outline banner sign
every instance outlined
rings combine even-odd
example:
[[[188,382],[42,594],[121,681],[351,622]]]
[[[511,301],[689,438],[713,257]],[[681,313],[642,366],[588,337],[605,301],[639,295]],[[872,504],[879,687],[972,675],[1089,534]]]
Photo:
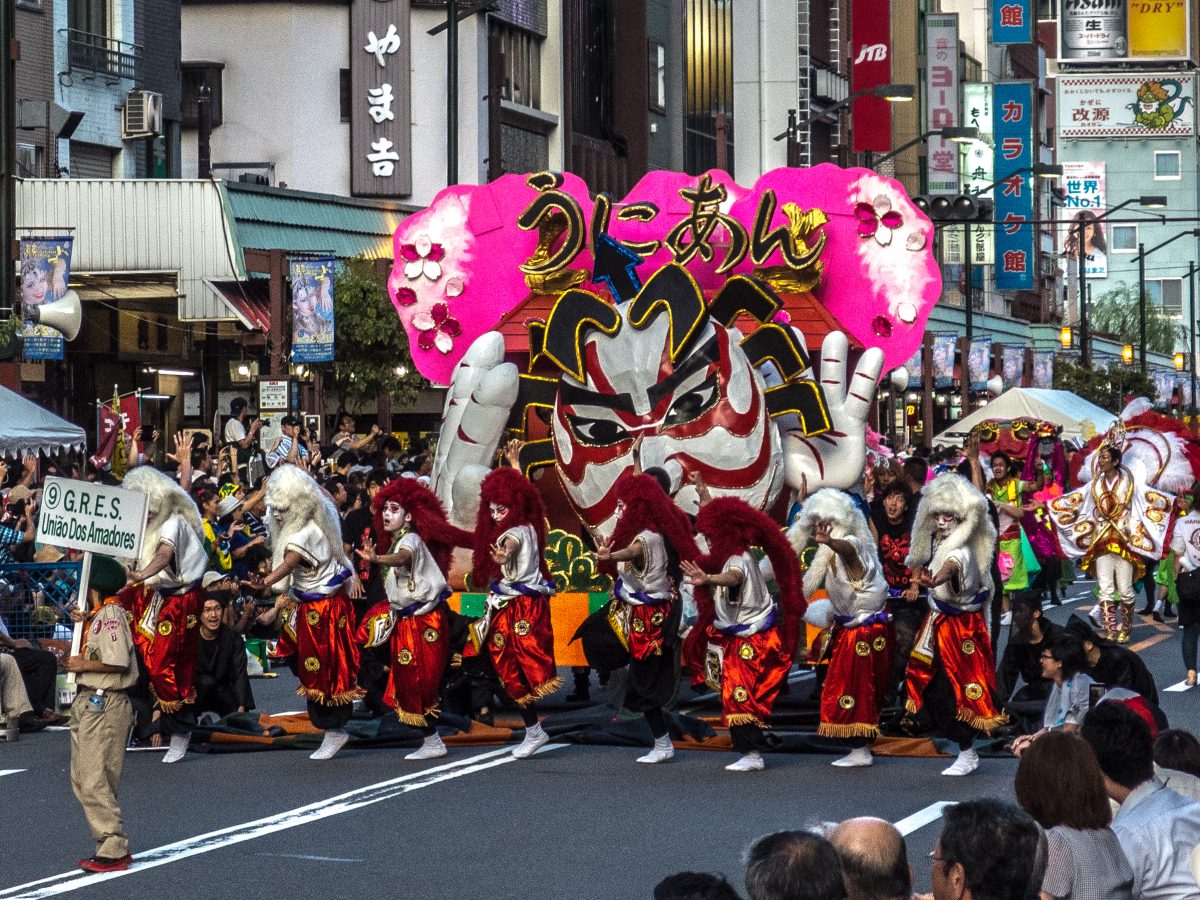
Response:
[[[1156,73],[1152,76],[1111,74],[1090,76],[1060,75],[1056,80],[1057,125],[1060,139],[1187,137],[1195,134],[1195,106],[1194,77],[1189,73]]]
[[[1103,161],[1089,162],[1063,162],[1064,175],[1062,180],[1065,193],[1063,207],[1067,211],[1063,225],[1062,244],[1069,259],[1074,260],[1073,271],[1078,272],[1080,223],[1084,229],[1085,269],[1088,278],[1106,278],[1108,274],[1105,224],[1098,220],[1104,215],[1106,187],[1105,183],[1106,165]]]
[[[968,368],[971,390],[981,391],[986,389],[990,377],[992,337],[983,337],[981,338],[972,338],[969,346],[968,359]]]
[[[412,193],[411,112],[411,0],[354,0],[350,5],[350,189],[353,196],[397,198]]]
[[[857,92],[892,82],[890,50],[891,8],[890,0],[851,0],[851,92]],[[892,149],[891,130],[891,104],[885,99],[872,95],[860,96],[852,102],[853,152],[887,152]]]
[[[933,376],[935,389],[943,390],[952,387],[954,379],[954,367],[957,344],[957,335],[953,333],[938,333],[933,336]]]
[[[1178,382],[1178,373],[1169,369],[1155,369],[1151,372],[1156,391],[1155,406],[1166,406],[1170,404],[1173,392]]]
[[[1023,386],[1024,378],[1025,348],[1021,346],[1005,345],[1002,352],[1002,377],[1006,388]]]
[[[1193,0],[1061,0],[1059,23],[1059,59],[1071,63],[1097,64],[1181,60],[1189,59],[1191,50],[1189,37],[1192,32]]]
[[[32,320],[32,312],[36,307],[59,300],[66,294],[69,281],[73,238],[69,236],[21,238],[19,251],[20,263],[19,271],[23,323],[23,355],[26,360],[44,359],[59,360],[64,358],[64,338],[61,332],[47,326],[35,324]]]
[[[1055,351],[1051,350],[1035,351],[1033,355],[1033,370],[1032,387],[1040,389],[1052,389],[1054,380]]]
[[[958,126],[959,122],[959,20],[957,14],[932,14],[926,16],[927,80],[926,88],[927,106],[926,131]],[[959,152],[954,143],[934,134],[927,142],[927,182],[929,194],[958,194],[960,190],[959,165]]]
[[[144,493],[82,481],[48,476],[45,482],[36,538],[37,542],[83,551],[135,559],[139,556],[146,524],[147,497]]]
[[[913,356],[905,365],[909,375],[908,390],[917,390],[922,388],[923,382],[923,344],[919,345]]]
[[[968,82],[963,84],[964,125],[977,128],[980,135],[980,140],[960,144],[963,192],[989,198],[993,196],[993,151],[991,145],[993,130],[993,95],[991,83]]]
[[[995,283],[998,290],[1029,290],[1033,288],[1036,269],[1035,230],[1031,223],[1034,217],[1034,195],[1026,174],[1016,174],[997,185],[995,193],[994,236],[996,270]],[[995,142],[994,155],[994,168],[998,177],[1005,178],[1009,173],[1028,172],[1033,164],[1033,125],[1034,113],[1032,83],[1028,81],[998,82],[994,87],[995,112],[994,117]]]
[[[98,404],[97,417],[97,452],[89,459],[98,470],[107,470],[113,467],[113,460],[117,447],[119,434],[123,434],[123,450],[127,469],[131,460],[135,462],[142,450],[140,438],[141,427],[140,408],[140,397],[136,394],[131,394],[109,403]],[[113,409],[119,407],[119,412]]]
[[[289,260],[289,267],[292,290],[292,361],[302,363],[332,362],[334,358],[334,277],[336,260],[332,257]]]
[[[1033,39],[1033,17],[1032,0],[991,0],[991,43],[1001,45],[1031,44]]]

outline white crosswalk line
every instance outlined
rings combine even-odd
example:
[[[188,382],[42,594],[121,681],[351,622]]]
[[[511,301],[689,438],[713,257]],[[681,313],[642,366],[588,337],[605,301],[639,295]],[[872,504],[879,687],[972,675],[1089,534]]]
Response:
[[[17,774],[26,771],[25,769],[0,769],[0,777],[9,775]]]
[[[938,801],[892,824],[905,836],[907,836],[941,818],[945,808],[954,804],[949,801]]]
[[[1191,689],[1196,686],[1187,684],[1186,679],[1163,689],[1166,692],[1184,692]]]

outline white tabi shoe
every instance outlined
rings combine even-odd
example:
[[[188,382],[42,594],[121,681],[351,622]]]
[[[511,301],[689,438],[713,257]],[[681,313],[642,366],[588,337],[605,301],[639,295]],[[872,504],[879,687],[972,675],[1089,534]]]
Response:
[[[957,758],[953,764],[940,773],[946,776],[965,776],[974,772],[979,767],[979,758],[977,753],[972,749],[967,749],[960,752]]]
[[[669,735],[655,739],[654,747],[650,752],[638,758],[636,762],[646,764],[656,764],[664,762],[674,757],[674,749],[673,744]]]
[[[726,771],[737,772],[741,772],[760,771],[765,769],[765,763],[759,751],[751,751],[743,756],[735,762],[725,767]]]
[[[309,758],[313,760],[330,760],[345,746],[349,739],[349,734],[343,729],[330,729],[325,731],[322,744]]]
[[[171,737],[168,751],[162,759],[162,763],[169,764],[179,762],[185,758],[190,740],[191,732],[180,734],[175,734]]]
[[[405,756],[405,760],[423,760],[439,758],[443,757],[447,755],[447,749],[439,735],[435,734],[425,738],[421,747]]]
[[[527,759],[531,757],[549,741],[549,737],[542,727],[540,722],[527,728],[524,739],[521,744],[512,750],[512,756],[517,759]]]
[[[863,746],[855,749],[845,756],[831,763],[831,766],[849,768],[854,767],[868,767],[873,765],[873,756],[870,748]]]

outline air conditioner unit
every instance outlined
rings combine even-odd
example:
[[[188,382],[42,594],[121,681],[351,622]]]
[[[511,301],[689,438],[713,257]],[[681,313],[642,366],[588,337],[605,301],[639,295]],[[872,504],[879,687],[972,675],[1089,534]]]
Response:
[[[122,140],[153,136],[162,133],[162,94],[148,91],[131,91],[128,95],[122,111]]]

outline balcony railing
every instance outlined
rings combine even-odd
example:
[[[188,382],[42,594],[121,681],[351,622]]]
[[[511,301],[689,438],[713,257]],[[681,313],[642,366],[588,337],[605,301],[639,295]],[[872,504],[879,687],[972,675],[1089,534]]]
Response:
[[[142,57],[142,47],[105,36],[74,29],[65,29],[68,36],[68,60],[70,69],[97,73],[108,77],[137,80]]]

